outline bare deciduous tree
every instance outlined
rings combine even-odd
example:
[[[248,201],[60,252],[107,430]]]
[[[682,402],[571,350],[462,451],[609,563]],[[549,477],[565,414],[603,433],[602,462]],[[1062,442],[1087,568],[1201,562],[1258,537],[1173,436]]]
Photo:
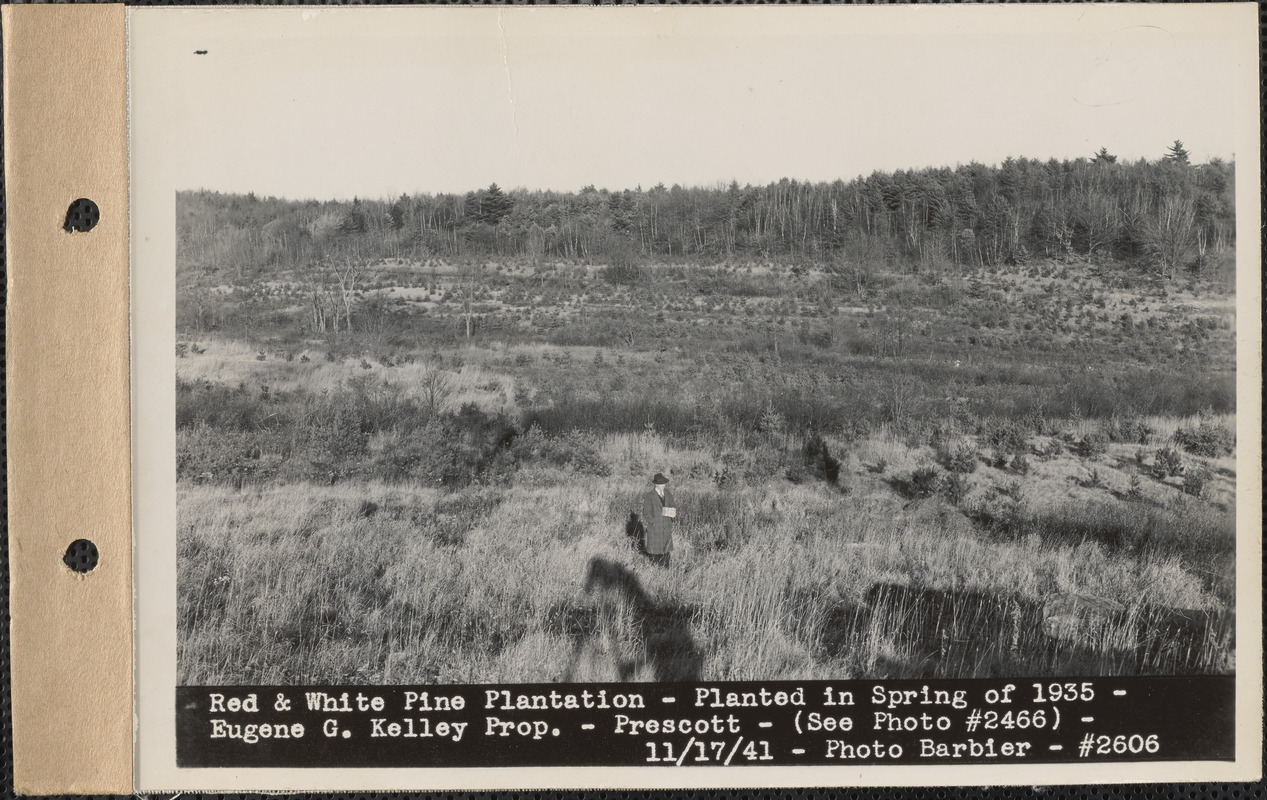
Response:
[[[476,292],[483,282],[484,272],[484,264],[479,261],[466,261],[459,265],[458,273],[463,312],[465,320],[465,333],[467,340],[473,336],[473,305]]]
[[[1179,269],[1192,262],[1196,256],[1196,238],[1194,206],[1190,194],[1166,194],[1159,203],[1156,216],[1148,220],[1143,232],[1146,249],[1163,278],[1173,278]]]
[[[1113,197],[1100,192],[1088,191],[1078,197],[1073,206],[1075,210],[1074,222],[1085,241],[1088,256],[1109,248],[1121,233],[1121,218],[1118,206]]]
[[[344,330],[351,331],[352,307],[357,285],[364,271],[365,265],[361,259],[349,256],[331,265],[331,273],[337,286],[344,323]],[[334,329],[338,332],[338,317],[336,312]]]
[[[386,342],[388,327],[388,322],[391,316],[391,312],[386,300],[379,294],[368,298],[360,304],[358,325],[363,343],[374,351],[381,350]]]
[[[433,416],[443,412],[446,408],[454,391],[453,374],[439,369],[433,366],[428,366],[424,372],[419,382],[419,389],[424,403]]]

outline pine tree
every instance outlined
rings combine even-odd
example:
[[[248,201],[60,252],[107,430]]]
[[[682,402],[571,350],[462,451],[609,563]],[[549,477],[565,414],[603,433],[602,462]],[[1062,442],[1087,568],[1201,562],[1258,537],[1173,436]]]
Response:
[[[1169,149],[1163,159],[1168,162],[1184,166],[1189,165],[1189,154],[1181,140],[1176,139]]]
[[[406,218],[406,211],[409,206],[410,201],[407,195],[403,194],[390,208],[388,214],[391,226],[395,230],[399,230],[404,227]]]
[[[1101,163],[1108,164],[1115,163],[1118,157],[1109,153],[1106,147],[1101,147],[1099,151],[1095,154],[1094,163]]]
[[[510,213],[514,206],[514,200],[504,193],[502,189],[494,182],[487,189],[477,193],[474,198],[476,218],[480,221],[492,225],[496,225],[506,216]]]

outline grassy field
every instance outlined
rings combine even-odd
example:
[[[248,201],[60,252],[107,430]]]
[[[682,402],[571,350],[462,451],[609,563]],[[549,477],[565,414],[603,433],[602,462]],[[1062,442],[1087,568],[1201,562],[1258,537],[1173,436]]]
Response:
[[[177,356],[179,671],[184,684],[326,682],[372,683],[1225,673],[1234,671],[1235,507],[1232,299],[1216,285],[1144,280],[1102,265],[1052,262],[1017,270],[942,277],[889,276],[866,301],[830,288],[813,268],[768,264],[694,269],[665,265],[652,291],[614,285],[595,267],[560,264],[546,270],[508,263],[490,266],[469,341],[454,273],[433,265],[382,264],[359,297],[383,322],[342,338],[301,333],[302,289],[284,273],[267,285],[212,287],[227,322],[216,331],[182,328]],[[655,568],[630,544],[625,523],[654,471],[671,475],[681,511],[672,568]]]
[[[1233,592],[1234,548],[1229,459],[1218,459],[1203,498],[1184,495],[1177,481],[1145,477],[1136,497],[1130,495],[1131,476],[1148,475],[1131,446],[1115,445],[1101,457],[1034,456],[1027,476],[983,464],[967,477],[967,493],[954,504],[941,487],[928,497],[908,497],[909,475],[936,456],[881,435],[851,445],[838,486],[775,479],[719,489],[716,478],[729,466],[709,453],[673,449],[653,434],[611,436],[601,450],[615,474],[604,479],[550,468],[522,471],[512,484],[451,490],[369,482],[233,487],[183,484],[180,491],[181,680],[186,683],[413,682],[890,677],[1225,672],[1234,668],[1230,609]],[[674,475],[681,514],[674,565],[667,571],[647,564],[625,538],[625,523],[652,463]],[[623,565],[641,588],[637,596],[586,582],[595,560]]]

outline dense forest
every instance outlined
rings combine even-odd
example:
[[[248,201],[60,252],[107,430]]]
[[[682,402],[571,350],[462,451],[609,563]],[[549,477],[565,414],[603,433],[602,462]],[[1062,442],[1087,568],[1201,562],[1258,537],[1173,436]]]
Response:
[[[980,164],[878,173],[849,180],[815,183],[786,179],[764,186],[664,187],[611,190],[588,186],[577,192],[502,189],[495,184],[463,194],[417,194],[392,200],[306,201],[200,191],[182,193],[177,223],[177,265],[215,283],[256,278],[271,268],[291,269],[317,262],[448,259],[515,258],[530,264],[561,259],[608,265],[607,276],[617,282],[635,282],[644,263],[655,261],[809,260],[826,265],[862,292],[869,268],[883,267],[919,273],[1024,263],[1030,259],[1078,256],[1118,259],[1166,279],[1186,270],[1209,273],[1220,262],[1212,255],[1234,244],[1234,164],[1218,160],[1193,165],[1182,142],[1176,141],[1160,159],[1123,163],[1103,148],[1094,157],[1062,161],[1010,158],[997,167]]]

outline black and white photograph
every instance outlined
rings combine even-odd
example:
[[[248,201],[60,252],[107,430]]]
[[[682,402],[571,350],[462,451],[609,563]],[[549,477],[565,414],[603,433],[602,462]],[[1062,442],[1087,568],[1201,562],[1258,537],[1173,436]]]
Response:
[[[1257,238],[1236,229],[1247,182],[1257,195],[1257,109],[1241,105],[1256,62],[1220,8],[882,9],[319,9],[135,11],[130,23],[136,181],[161,171],[168,190],[134,216],[134,238],[152,233],[164,246],[135,245],[135,280],[163,276],[133,306],[161,331],[134,347],[154,404],[135,423],[164,442],[137,465],[165,473],[169,525],[138,500],[138,560],[165,552],[176,687],[427,686],[494,684],[659,684],[773,681],[1031,679],[1237,675],[1259,643],[1238,640],[1238,562],[1257,550],[1256,456],[1244,458],[1246,411],[1258,426],[1256,346],[1257,309],[1237,305],[1257,277]]]

